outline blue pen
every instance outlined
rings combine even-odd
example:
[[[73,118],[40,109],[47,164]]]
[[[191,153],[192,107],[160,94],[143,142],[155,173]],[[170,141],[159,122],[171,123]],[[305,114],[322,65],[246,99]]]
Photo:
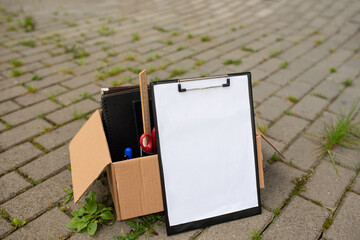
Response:
[[[125,157],[128,159],[132,159],[132,149],[130,148],[126,148],[124,152]]]

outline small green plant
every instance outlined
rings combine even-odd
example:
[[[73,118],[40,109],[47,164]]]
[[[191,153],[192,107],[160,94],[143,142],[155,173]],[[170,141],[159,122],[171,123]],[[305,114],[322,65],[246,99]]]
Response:
[[[185,49],[187,47],[183,46],[179,46],[176,50],[176,51],[180,51]]]
[[[288,65],[289,64],[288,61],[283,61],[285,62],[280,63],[279,67],[282,69],[286,68]]]
[[[327,230],[332,224],[334,220],[332,217],[330,217],[324,222],[323,226],[323,230]]]
[[[278,41],[283,41],[283,38],[279,37],[280,38],[276,38],[276,42],[277,41],[280,42]]]
[[[173,41],[171,40],[167,40],[165,43],[168,45],[172,45],[173,43]]]
[[[83,58],[79,58],[81,59],[78,59],[74,62],[79,66],[84,66],[85,64],[85,59]]]
[[[175,31],[171,33],[172,36],[176,36],[180,35],[180,32],[176,31]]]
[[[236,27],[232,27],[231,30],[233,32],[237,30]]]
[[[98,73],[97,75],[97,79],[100,80],[102,80],[110,76],[114,76],[125,70],[125,69],[119,66],[116,66],[110,69],[107,69],[103,71]]]
[[[133,72],[135,74],[139,74],[142,70],[138,68],[132,67],[128,69]]]
[[[262,238],[261,231],[257,229],[253,229],[250,234],[251,235],[251,239],[254,240],[258,240]]]
[[[73,197],[73,189],[71,189],[63,188],[63,189],[67,194],[67,195],[63,203],[64,204],[68,203]]]
[[[63,20],[63,24],[64,24],[70,27],[74,27],[78,25],[77,24],[76,22],[70,22],[65,20],[64,22]]]
[[[66,53],[72,53],[74,59],[83,58],[89,56],[89,54],[88,52],[83,45],[79,44],[73,44],[70,48],[66,46],[64,48]]]
[[[9,129],[11,129],[13,127],[9,124],[7,123],[4,123],[6,128]]]
[[[117,79],[119,80],[112,80],[111,82],[112,86],[118,86],[122,84],[123,83],[121,78]]]
[[[193,34],[189,33],[187,36],[188,39],[192,39],[193,38]]]
[[[155,54],[155,56],[151,55],[146,58],[146,61],[149,62],[150,62],[159,58],[160,58],[160,55],[159,54]]]
[[[33,40],[27,40],[19,42],[19,46],[20,45],[33,48],[36,47],[36,42]]]
[[[222,63],[225,65],[229,65],[231,64],[236,65],[240,65],[242,62],[242,60],[238,59],[227,59]]]
[[[288,96],[288,100],[289,100],[294,103],[295,103],[299,100],[295,97],[296,96],[290,95]]]
[[[329,48],[329,53],[335,53],[336,52],[336,48],[331,48],[330,50]]]
[[[349,78],[348,78],[342,83],[346,86],[344,87],[348,87],[352,86],[353,82],[353,80]]]
[[[110,29],[108,26],[104,25],[103,25],[99,28],[98,33],[103,36],[107,36],[111,35],[115,33],[114,29]]]
[[[242,46],[241,49],[241,50],[249,52],[253,52],[251,53],[256,52],[254,49],[246,46]]]
[[[86,115],[80,112],[79,114],[76,109],[74,109],[73,114],[74,119],[80,119],[85,117]]]
[[[243,25],[239,25],[239,29],[242,29],[246,26]]]
[[[90,235],[94,235],[97,231],[98,225],[105,224],[109,225],[113,223],[114,217],[112,213],[112,207],[107,207],[103,204],[96,202],[96,193],[92,191],[87,195],[85,200],[86,204],[81,208],[75,211],[71,214],[74,216],[70,222],[65,226],[71,229],[77,229],[77,232],[86,232]]]
[[[147,69],[147,73],[150,74],[156,71],[157,69],[154,67],[150,67]]]
[[[276,57],[284,51],[281,49],[277,50],[274,50],[270,52],[269,57],[269,58],[273,58]]]
[[[16,76],[14,77],[22,75],[24,72],[24,70],[22,69],[13,69],[11,70],[12,76]]]
[[[184,74],[184,72],[185,74],[187,70],[183,68],[174,68],[171,72],[169,77],[171,78],[176,76],[180,76]]]
[[[16,229],[24,225],[25,223],[26,225],[26,221],[21,221],[17,218],[14,218],[10,224],[14,226]]]
[[[205,60],[203,59],[196,59],[195,66],[200,66],[204,64],[205,62]]]
[[[9,25],[6,29],[6,31],[15,31],[18,29],[13,25]]]
[[[201,41],[203,42],[207,42],[211,40],[211,37],[208,35],[201,37]]]
[[[315,46],[317,46],[321,45],[324,41],[323,39],[317,39],[315,42]]]
[[[327,97],[317,92],[313,92],[312,95],[323,99],[327,99]]]
[[[309,179],[310,176],[307,174],[304,175],[304,176],[297,178],[296,178],[293,180],[292,181],[295,185],[294,189],[292,193],[292,195],[299,195],[300,193],[301,192],[306,190],[305,184],[306,184]]]
[[[45,114],[40,114],[36,117],[39,118],[44,118]]]
[[[75,75],[74,70],[69,68],[65,68],[67,69],[62,69],[61,72],[65,74]]]
[[[29,93],[33,93],[37,91],[37,90],[36,86],[30,85],[32,86],[27,86],[26,88]]]
[[[113,240],[135,240],[137,239],[144,234],[146,235],[146,239],[153,236],[154,235],[159,235],[153,227],[156,222],[161,221],[163,221],[163,217],[159,214],[152,214],[140,218],[140,221],[127,221],[126,224],[129,225],[131,229],[130,232],[117,237],[113,236]]]
[[[161,32],[167,32],[169,31],[163,28],[164,27],[154,26],[153,29],[154,29]]]
[[[330,73],[334,73],[338,71],[337,70],[336,68],[330,68],[329,71]]]
[[[102,50],[105,51],[106,51],[111,47],[106,45],[104,46],[102,46]]]
[[[48,97],[48,99],[53,101],[56,102],[57,100],[57,98],[55,94],[51,93],[50,93]]]
[[[319,134],[313,134],[309,136],[311,136],[320,142],[320,146],[318,149],[320,150],[319,157],[321,158],[328,155],[334,167],[338,174],[340,173],[336,167],[334,156],[333,148],[337,145],[352,149],[359,149],[360,141],[360,123],[356,122],[352,119],[360,100],[360,98],[354,101],[348,114],[346,115],[341,113],[338,117],[335,123],[331,125],[325,123],[323,132]]]
[[[116,51],[110,51],[112,52],[107,52],[107,56],[109,57],[113,57],[118,55],[118,52]]]
[[[135,56],[131,54],[127,54],[126,59],[126,60],[130,61],[134,61],[135,60]]]
[[[265,134],[268,129],[268,125],[262,124],[261,125],[258,121],[257,127],[260,132],[264,134]]]
[[[290,110],[286,109],[285,111],[284,109],[284,113],[287,115],[292,115],[293,114]]]
[[[273,209],[274,216],[273,220],[274,222],[275,218],[277,218],[281,210],[281,206],[276,207],[278,208]]]
[[[281,159],[280,155],[277,153],[275,151],[270,159],[269,158],[267,162],[270,164],[274,163],[275,162],[282,160]]]
[[[18,23],[21,28],[23,28],[25,32],[30,32],[35,30],[36,23],[33,17],[31,16],[25,16],[23,20],[18,20]]]
[[[136,41],[140,40],[140,37],[138,33],[134,33],[132,36],[132,41]]]
[[[85,91],[84,91],[79,95],[83,98],[90,98],[91,97],[89,93]]]
[[[22,66],[22,62],[18,60],[12,60],[11,63],[14,67],[17,67]]]

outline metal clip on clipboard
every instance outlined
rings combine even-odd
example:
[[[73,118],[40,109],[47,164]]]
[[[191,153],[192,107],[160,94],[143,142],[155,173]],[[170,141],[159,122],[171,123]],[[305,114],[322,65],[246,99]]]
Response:
[[[197,90],[201,90],[213,88],[224,87],[229,87],[230,85],[230,79],[228,75],[218,75],[216,76],[203,77],[193,78],[189,78],[179,79],[178,82],[178,90],[179,92],[183,92]],[[184,82],[200,80],[204,80],[218,78],[223,78],[226,77],[226,83],[221,85],[213,86],[198,88],[187,88],[189,89],[183,88],[181,87],[181,83]]]

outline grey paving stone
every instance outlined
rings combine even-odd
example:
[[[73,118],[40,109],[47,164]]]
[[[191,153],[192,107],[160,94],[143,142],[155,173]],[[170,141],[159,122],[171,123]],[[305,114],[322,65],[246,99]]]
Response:
[[[2,238],[14,229],[10,224],[9,222],[2,218],[0,218],[0,238]]]
[[[74,137],[77,132],[82,126],[86,121],[82,119],[75,121],[61,127],[34,139],[34,141],[39,143],[47,149],[50,149],[64,143]]]
[[[319,237],[322,230],[322,226],[324,222],[330,215],[329,211],[317,205],[298,196],[295,196],[282,212],[275,220],[265,232],[262,239],[305,239],[303,240],[312,239],[316,239]]]
[[[353,182],[352,190],[357,193],[360,194],[360,176],[358,175],[354,183]]]
[[[57,175],[34,187],[19,195],[7,202],[0,206],[13,218],[26,219],[30,219],[38,216],[48,208],[52,206],[64,198],[68,194],[62,189],[66,187],[69,188],[71,183],[71,176],[70,171],[66,170]]]
[[[71,78],[71,76],[70,75],[66,75],[61,73],[57,73],[49,76],[44,76],[44,78],[43,79],[39,81],[35,81],[31,82],[31,85],[35,86],[38,89],[46,87],[63,81]],[[42,76],[44,75],[39,74]]]
[[[290,164],[292,164],[297,167],[305,171],[312,167],[314,164],[318,159],[318,155],[320,152],[319,147],[319,143],[315,141],[309,137],[300,136],[285,152],[284,154],[286,158],[284,161],[286,161]]]
[[[20,108],[20,106],[11,101],[7,101],[0,104],[0,115],[2,115],[15,110]]]
[[[311,88],[311,85],[294,80],[294,81],[276,93],[277,96],[286,98],[291,95],[294,96],[299,99],[300,98],[304,96]]]
[[[3,120],[12,125],[16,125],[37,117],[37,116],[45,114],[54,110],[60,107],[60,106],[52,101],[48,100],[42,102],[23,109],[17,111],[2,117]]]
[[[27,143],[22,144],[8,150],[2,153],[0,153],[0,174],[4,173],[14,168],[35,157],[41,154],[43,152],[42,151],[38,149],[33,145],[32,144],[27,142]]]
[[[160,235],[152,237],[154,239],[164,240],[168,239],[172,240],[176,240],[189,239],[187,240],[193,239],[195,235],[199,232],[199,230],[195,230],[178,234],[170,236],[167,236],[165,223],[159,222],[160,227],[156,224],[155,223],[154,228],[158,233]],[[141,240],[145,240],[149,238],[144,235],[143,235],[138,239]]]
[[[95,81],[97,78],[97,74],[96,72],[93,72],[86,74],[78,77],[72,78],[66,81],[61,82],[61,84],[70,88],[76,88],[91,82]]]
[[[352,87],[345,89],[345,91],[330,105],[329,110],[337,114],[338,114],[342,113],[347,115],[349,112],[355,100],[359,98],[359,94],[360,88],[357,88]],[[356,112],[360,107],[360,105],[358,105],[355,111]]]
[[[276,150],[267,142],[263,139],[262,138],[261,143],[263,159],[263,166],[265,170],[270,164],[268,162],[269,158],[270,160],[272,156]],[[285,144],[275,140],[268,137],[267,137],[271,142],[272,145],[276,147],[275,148],[281,152],[282,152],[286,145]]]
[[[360,150],[357,150],[346,148],[338,145],[333,148],[333,152],[335,161],[347,167],[352,168],[355,170],[356,169],[360,166]],[[324,158],[329,161],[330,161],[329,155]]]
[[[253,88],[254,101],[259,102],[261,102],[267,98],[280,88],[280,86],[270,83],[266,81],[263,81],[258,85],[254,87]]]
[[[307,95],[297,103],[296,104],[291,110],[293,113],[297,115],[305,118],[310,120],[314,120],[316,117],[323,109],[329,102],[327,100],[317,97],[309,95]]]
[[[284,116],[271,127],[267,132],[267,134],[277,140],[282,141],[286,143],[290,142],[295,136],[305,128],[308,123],[307,121],[293,116]]]
[[[271,72],[266,72],[266,71],[259,69],[261,68],[256,67],[256,68],[250,70],[251,74],[252,82],[254,83],[258,81],[262,80],[271,74],[269,73]],[[241,67],[242,66],[238,67],[241,68]]]
[[[36,119],[29,122],[9,130],[4,132],[0,135],[0,149],[4,149],[8,147],[21,142],[29,138],[38,134],[43,130],[51,126],[49,123],[41,119]]]
[[[5,124],[1,123],[0,124],[0,131],[6,130],[7,128]]]
[[[66,224],[71,220],[66,214],[62,212],[56,207],[45,213],[38,218],[28,223],[18,230],[7,237],[5,239],[48,239],[62,239],[59,237],[65,238],[69,236],[73,230],[66,228]]]
[[[360,216],[356,210],[360,208],[360,196],[349,191],[343,201],[343,205],[339,209],[336,214],[335,220],[328,230],[324,233],[324,237],[329,240],[338,239],[348,240],[357,239],[360,235],[360,228],[358,227],[360,224]]]
[[[185,58],[194,54],[194,52],[190,50],[187,49],[177,52],[174,53],[169,55],[166,55],[165,58],[171,61],[175,62]],[[202,57],[205,59],[210,59],[208,58]]]
[[[64,92],[68,90],[67,89],[58,85],[52,85],[54,86],[47,87],[35,92],[36,93],[31,94],[27,94],[18,98],[15,99],[16,102],[24,106],[32,105],[33,104],[44,100],[49,98],[50,96],[55,95],[59,95],[59,94]]]
[[[93,111],[98,108],[99,108],[99,104],[89,99],[84,100],[77,103],[61,109],[52,113],[48,115],[46,115],[46,119],[48,119],[57,124],[61,124],[71,120],[75,118],[76,117],[75,115],[79,116]]]
[[[275,58],[272,58],[262,64],[258,66],[258,68],[267,72],[271,73],[279,69],[280,67],[280,65],[283,61],[279,59]]]
[[[297,76],[296,72],[292,70],[288,69],[281,69],[281,70],[269,76],[267,79],[268,82],[274,83],[278,85],[283,86],[285,85]]]
[[[12,197],[25,188],[30,186],[32,185],[28,182],[22,177],[17,173],[14,171],[0,177],[0,202],[2,202]]]
[[[21,86],[17,86],[1,91],[0,94],[0,101],[2,101],[13,98],[20,95],[25,94],[27,92],[25,88]]]
[[[270,164],[264,169],[265,188],[261,190],[261,197],[262,205],[266,207],[271,209],[275,209],[282,206],[285,200],[289,198],[293,190],[295,185],[291,181],[296,178],[301,177],[304,173],[298,170],[283,163],[279,162],[272,163],[274,164]]]
[[[272,96],[258,107],[255,109],[255,113],[262,117],[263,118],[272,121],[274,120],[283,114],[284,110],[289,109],[291,105],[292,105],[290,101],[286,101],[278,97],[274,96]]]
[[[343,86],[342,84],[336,83],[331,81],[325,80],[312,91],[312,94],[322,96],[327,98],[325,99],[331,100],[335,97],[340,93],[339,90],[344,87]]]
[[[324,132],[324,126],[326,125],[330,126],[334,124],[336,122],[337,116],[337,115],[327,112],[323,112],[322,116],[321,116],[312,123],[310,127],[306,130],[307,133],[314,134],[320,134]]]
[[[207,239],[250,239],[250,233],[256,229],[261,231],[273,218],[273,214],[265,209],[262,209],[262,214],[246,218],[224,223],[210,227],[203,232],[196,238],[200,240]]]
[[[29,177],[34,180],[42,180],[52,174],[64,168],[70,164],[69,158],[69,154],[68,145],[64,145],[64,146],[37,159],[25,165],[19,169],[20,171]]]
[[[89,84],[89,85],[79,88],[75,90],[70,91],[57,97],[57,100],[61,103],[68,105],[75,101],[79,100],[83,98],[81,95],[82,94],[85,92],[89,94],[90,95],[100,92],[100,87],[94,84]]]
[[[338,171],[339,169],[340,176],[339,176],[331,163],[326,161],[322,161],[317,167],[314,175],[312,176],[310,181],[306,185],[306,191],[302,192],[301,195],[313,200],[317,201],[321,203],[326,207],[334,210],[336,206],[346,188],[350,184],[350,180],[355,176],[355,172],[344,168],[340,166],[337,166]]]

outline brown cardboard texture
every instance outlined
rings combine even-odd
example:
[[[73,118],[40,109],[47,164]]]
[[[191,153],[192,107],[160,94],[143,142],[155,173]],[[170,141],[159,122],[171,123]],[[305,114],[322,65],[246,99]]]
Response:
[[[87,189],[97,178],[106,166],[111,163],[111,159],[107,143],[102,124],[100,112],[96,111],[84,125],[71,141],[69,147],[73,188],[74,192],[74,201],[77,202]]]
[[[106,166],[109,185],[117,217],[118,220],[122,220],[149,214],[163,211],[163,206],[160,177],[158,161],[158,155],[154,155],[117,162],[112,163],[105,134],[103,128],[100,111],[96,110],[93,114],[71,141],[69,148],[74,195],[74,202],[78,201],[88,188],[97,178]]]

